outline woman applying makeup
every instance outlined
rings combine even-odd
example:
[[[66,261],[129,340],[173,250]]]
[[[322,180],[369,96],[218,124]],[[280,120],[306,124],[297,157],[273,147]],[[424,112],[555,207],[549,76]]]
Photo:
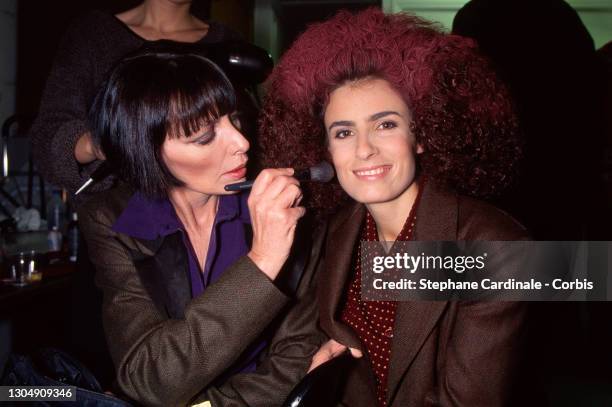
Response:
[[[182,406],[202,396],[216,405],[267,405],[280,403],[308,365],[308,359],[316,350],[321,341],[313,336],[283,354],[284,342],[277,334],[290,330],[295,335],[315,321],[315,315],[300,311],[304,291],[288,289],[279,276],[290,255],[298,220],[304,215],[299,184],[290,168],[263,169],[249,194],[225,191],[225,185],[245,180],[250,144],[240,130],[233,87],[219,67],[200,55],[145,52],[121,60],[95,98],[90,113],[93,138],[122,179],[116,187],[100,193],[79,208],[81,225],[96,273],[96,283],[104,295],[102,312],[106,337],[115,368],[115,379],[122,393],[140,404],[156,406]],[[289,322],[282,319],[293,304],[298,317]]]
[[[136,7],[115,15],[107,11],[96,10],[85,13],[74,20],[68,27],[60,44],[45,87],[37,116],[30,131],[33,156],[40,174],[49,182],[68,191],[71,205],[75,210],[97,192],[108,190],[117,178],[110,177],[93,184],[77,196],[73,195],[89,178],[105,159],[104,155],[94,147],[87,118],[87,113],[99,87],[110,71],[124,56],[144,47],[189,48],[201,54],[210,47],[229,40],[236,40],[237,35],[221,24],[211,21],[203,22],[189,12],[192,1],[176,0],[144,0]],[[93,283],[93,268],[85,255],[78,258],[75,289],[72,294],[73,309],[70,327],[70,351],[92,369],[102,383],[107,387],[112,377],[112,366],[104,341],[100,318],[101,295]],[[84,239],[80,239],[79,253],[85,253]]]

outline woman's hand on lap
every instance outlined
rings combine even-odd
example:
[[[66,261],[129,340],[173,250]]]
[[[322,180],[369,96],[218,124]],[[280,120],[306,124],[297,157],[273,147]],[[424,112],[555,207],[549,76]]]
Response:
[[[342,354],[348,347],[338,342],[333,339],[330,339],[320,347],[316,354],[313,356],[311,364],[308,370],[309,373],[311,371],[320,365]],[[362,353],[359,349],[353,348],[348,348],[352,356],[356,358],[360,358],[364,355]]]

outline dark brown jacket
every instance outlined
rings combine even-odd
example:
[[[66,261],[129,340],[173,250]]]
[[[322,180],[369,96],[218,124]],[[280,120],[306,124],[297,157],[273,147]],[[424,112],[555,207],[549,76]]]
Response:
[[[297,381],[302,377],[322,339],[316,332],[316,309],[311,306],[314,302],[314,285],[312,279],[320,257],[317,253],[320,247],[313,247],[312,262],[306,261],[302,281],[293,299],[285,296],[246,255],[225,271],[219,280],[209,286],[201,296],[191,300],[187,258],[180,236],[172,235],[152,241],[138,239],[114,232],[111,228],[131,196],[131,191],[123,186],[99,195],[79,209],[80,224],[88,244],[89,255],[96,268],[96,283],[104,292],[103,317],[106,336],[117,374],[116,379],[121,389],[131,398],[142,404],[168,407],[185,405],[196,397],[211,400],[214,406],[262,406],[279,405]],[[256,373],[236,375],[219,385],[214,381],[230,367],[247,347],[275,320],[280,323],[267,352],[267,358],[259,365]],[[292,317],[284,318],[290,308]]]
[[[514,391],[517,360],[521,355],[524,340],[525,308],[523,303],[501,302],[412,302],[399,302],[397,312],[389,372],[389,405],[400,407],[444,406],[489,407],[512,405],[510,398]],[[453,194],[430,183],[424,189],[417,212],[416,229],[416,240],[520,240],[528,238],[526,231],[504,212],[482,202]],[[325,250],[325,263],[318,280],[318,292],[321,326],[327,335],[348,346],[363,349],[359,339],[350,328],[338,320],[343,303],[343,294],[352,274],[352,254],[360,235],[360,230],[365,214],[365,206],[356,204],[348,210],[343,211],[332,220],[329,226]],[[351,407],[376,405],[374,377],[365,356],[350,374],[342,400],[343,404]]]

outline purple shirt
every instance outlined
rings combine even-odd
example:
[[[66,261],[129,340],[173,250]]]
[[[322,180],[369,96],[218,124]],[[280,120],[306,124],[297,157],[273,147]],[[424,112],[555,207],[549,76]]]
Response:
[[[187,251],[190,277],[192,298],[201,295],[208,285],[217,280],[228,267],[249,251],[247,239],[245,235],[245,227],[250,227],[250,217],[247,204],[248,194],[228,195],[221,196],[216,216],[214,221],[204,271],[200,266],[184,226],[178,217],[172,205],[168,199],[150,199],[137,191],[130,199],[125,209],[113,225],[112,230],[138,239],[153,240],[181,231],[184,245]],[[266,345],[265,340],[251,346],[238,363],[229,369],[223,376],[240,371],[245,372],[254,370],[256,358]]]
[[[248,194],[221,196],[216,217],[214,221],[204,270],[202,271],[185,229],[168,199],[150,199],[137,192],[132,197],[124,210],[112,227],[115,232],[122,233],[135,238],[153,240],[181,231],[184,243],[187,250],[192,294],[192,298],[199,296],[209,284],[217,280],[226,268],[248,252],[248,247],[245,235],[245,224],[250,225],[250,218],[246,201]]]

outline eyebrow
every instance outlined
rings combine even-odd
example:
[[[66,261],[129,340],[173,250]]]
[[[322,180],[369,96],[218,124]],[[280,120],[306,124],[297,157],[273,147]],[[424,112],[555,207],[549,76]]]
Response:
[[[375,121],[383,117],[390,115],[396,115],[401,117],[401,116],[398,112],[394,111],[384,111],[373,114],[368,119],[369,122]],[[354,126],[356,122],[350,121],[336,121],[332,123],[329,125],[328,130],[330,132],[333,127],[348,126]]]
[[[369,117],[368,121],[374,121],[386,116],[391,115],[396,115],[401,117],[401,116],[398,112],[394,111],[385,111],[377,113],[376,113]]]

